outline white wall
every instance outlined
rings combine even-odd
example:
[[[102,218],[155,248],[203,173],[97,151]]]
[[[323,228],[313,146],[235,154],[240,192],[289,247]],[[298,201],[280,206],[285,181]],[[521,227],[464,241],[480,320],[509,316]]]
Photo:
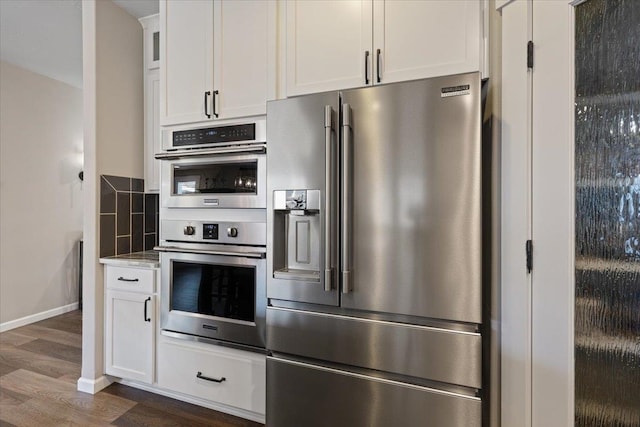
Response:
[[[109,0],[85,0],[83,4],[83,52],[85,172],[86,190],[84,205],[84,231],[85,249],[84,256],[82,376],[78,382],[79,390],[94,393],[109,384],[104,374],[103,343],[104,288],[103,283],[103,266],[98,262],[99,246],[99,179],[101,174],[143,178],[143,44],[142,27],[138,21]]]
[[[48,315],[59,314],[78,301],[77,276],[77,241],[82,237],[82,184],[77,175],[82,169],[83,144],[82,133],[82,90],[5,62],[0,62],[0,330],[6,330],[46,316],[43,312],[55,310]]]

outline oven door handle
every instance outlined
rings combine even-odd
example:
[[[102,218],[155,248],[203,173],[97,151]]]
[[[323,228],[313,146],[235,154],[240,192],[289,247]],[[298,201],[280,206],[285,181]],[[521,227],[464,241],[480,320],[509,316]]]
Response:
[[[259,252],[251,252],[229,251],[215,250],[195,249],[179,247],[160,246],[153,249],[164,252],[181,253],[188,253],[209,255],[213,255],[234,256],[239,257],[254,258],[258,259],[265,258],[266,254]]]
[[[201,149],[183,150],[179,151],[159,153],[155,155],[155,159],[164,160],[173,160],[182,158],[197,157],[212,155],[232,154],[239,153],[262,153],[266,152],[266,144],[256,144],[246,147],[227,147],[223,148]]]

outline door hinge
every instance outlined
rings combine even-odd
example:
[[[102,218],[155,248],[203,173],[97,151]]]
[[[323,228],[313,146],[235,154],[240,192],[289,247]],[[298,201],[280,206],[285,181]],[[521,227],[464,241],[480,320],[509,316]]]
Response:
[[[527,44],[527,68],[532,69],[534,64],[533,51],[534,43],[530,40]]]
[[[527,240],[526,243],[525,247],[526,253],[526,263],[527,273],[531,273],[533,265],[532,243],[532,240]]]

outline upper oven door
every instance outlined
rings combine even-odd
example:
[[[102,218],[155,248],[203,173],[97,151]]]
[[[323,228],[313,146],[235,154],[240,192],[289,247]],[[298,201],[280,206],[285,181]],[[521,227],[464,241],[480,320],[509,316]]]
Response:
[[[192,156],[165,161],[162,166],[162,173],[161,196],[163,206],[169,208],[266,208],[266,156],[260,152],[250,154],[231,154]]]

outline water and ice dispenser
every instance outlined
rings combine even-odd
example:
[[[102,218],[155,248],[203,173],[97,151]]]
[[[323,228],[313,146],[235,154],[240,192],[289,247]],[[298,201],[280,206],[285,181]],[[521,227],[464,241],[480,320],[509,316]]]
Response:
[[[320,210],[320,190],[280,190],[273,192],[274,241],[273,248],[273,277],[277,279],[287,279],[320,282],[322,229]]]

